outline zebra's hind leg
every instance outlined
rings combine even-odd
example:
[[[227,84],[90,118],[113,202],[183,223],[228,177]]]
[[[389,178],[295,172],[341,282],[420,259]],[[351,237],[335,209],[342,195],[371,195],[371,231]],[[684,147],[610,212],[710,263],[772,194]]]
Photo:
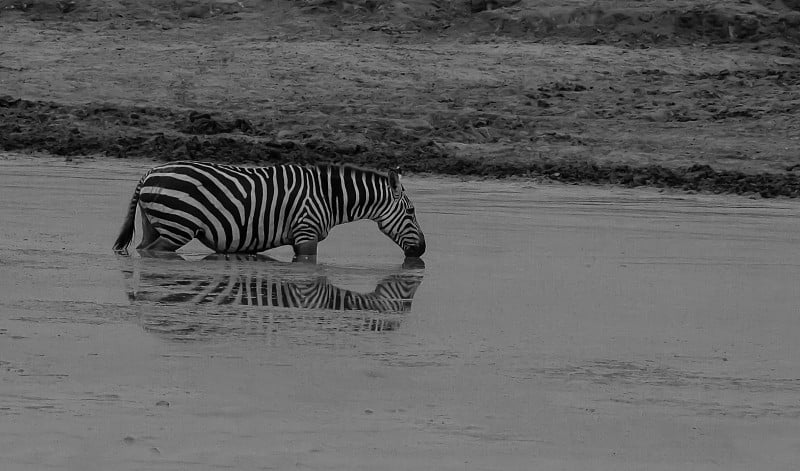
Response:
[[[142,211],[141,225],[143,235],[141,243],[137,246],[137,250],[141,254],[144,252],[173,252],[185,244],[186,243],[180,244],[166,238],[159,233],[147,217],[145,212]]]
[[[174,252],[183,245],[181,244],[177,244],[163,237],[158,237],[156,240],[145,246],[140,246],[136,248],[140,253],[145,252]]]
[[[161,236],[149,220],[145,211],[143,209],[141,212],[141,220],[142,238],[141,243],[137,246],[137,250],[146,250],[145,247],[153,244],[157,240],[161,237]]]
[[[156,247],[152,249],[137,249],[139,256],[143,258],[150,258],[172,260],[185,260],[179,253],[174,250],[170,250],[169,248]]]

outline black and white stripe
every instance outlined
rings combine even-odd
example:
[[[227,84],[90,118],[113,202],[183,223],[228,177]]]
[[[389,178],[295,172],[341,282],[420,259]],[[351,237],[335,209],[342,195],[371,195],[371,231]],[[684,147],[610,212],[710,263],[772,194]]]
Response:
[[[396,173],[382,174],[375,171],[346,166],[327,165],[315,166],[283,165],[268,167],[246,167],[194,162],[176,162],[153,168],[144,175],[137,186],[122,230],[114,246],[115,251],[124,252],[133,238],[133,221],[137,204],[141,208],[146,237],[148,230],[162,240],[160,246],[174,250],[196,238],[217,253],[255,253],[283,245],[299,246],[324,240],[334,225],[362,219],[376,220],[380,229],[403,249],[407,256],[417,257],[425,251],[424,237],[414,214],[414,208],[404,191]],[[149,240],[138,247],[146,250]]]
[[[379,281],[372,292],[360,293],[335,286],[326,276],[318,276],[311,279],[297,277],[298,273],[279,268],[275,269],[267,262],[268,269],[247,272],[239,269],[236,273],[210,275],[185,273],[181,274],[133,270],[128,297],[133,305],[141,309],[139,319],[145,330],[179,340],[202,339],[216,336],[241,335],[274,336],[276,332],[294,332],[307,341],[314,333],[394,331],[398,329],[405,315],[410,311],[413,298],[424,277],[419,271],[404,271],[388,275]]]
[[[128,298],[134,302],[149,301],[164,305],[184,304],[209,305],[238,305],[335,311],[365,311],[381,313],[406,313],[410,308],[413,297],[422,280],[421,275],[397,274],[387,276],[377,283],[375,290],[369,293],[360,293],[335,286],[323,275],[310,280],[288,280],[282,277],[266,274],[242,274],[221,276],[211,279],[198,276],[165,283],[163,279],[144,279],[138,282],[143,286],[129,293]]]

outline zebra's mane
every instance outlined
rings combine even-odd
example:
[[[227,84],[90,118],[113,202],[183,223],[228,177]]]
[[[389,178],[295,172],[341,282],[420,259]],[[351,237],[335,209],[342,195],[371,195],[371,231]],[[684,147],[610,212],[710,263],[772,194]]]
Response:
[[[354,170],[386,179],[388,179],[388,174],[373,168],[362,167],[354,164],[344,163],[311,163],[303,164],[281,163],[270,165],[242,165],[205,161],[200,162],[184,161],[175,161],[168,164],[187,164],[198,163],[216,166],[245,169],[246,168],[277,167],[284,165],[295,165],[304,166],[308,168],[329,169],[349,169]]]
[[[324,164],[309,164],[310,167],[315,167],[321,169],[331,168],[355,170],[361,172],[371,175],[377,176],[388,180],[388,174],[375,169],[363,167],[353,164],[341,163],[343,164],[333,163],[326,163]]]

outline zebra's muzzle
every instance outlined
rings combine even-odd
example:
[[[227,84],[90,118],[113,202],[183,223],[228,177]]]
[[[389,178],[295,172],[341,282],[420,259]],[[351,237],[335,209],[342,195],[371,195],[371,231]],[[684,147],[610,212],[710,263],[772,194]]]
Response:
[[[424,239],[420,241],[419,245],[410,246],[404,250],[405,257],[419,257],[423,255],[426,249],[426,245]]]

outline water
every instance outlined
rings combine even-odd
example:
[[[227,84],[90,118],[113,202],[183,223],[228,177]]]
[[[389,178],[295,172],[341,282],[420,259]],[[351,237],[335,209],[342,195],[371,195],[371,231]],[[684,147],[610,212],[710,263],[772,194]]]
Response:
[[[177,259],[118,257],[110,250],[136,182],[149,163],[85,160],[74,162],[6,155],[0,166],[0,452],[17,469],[182,469],[307,467],[325,469],[660,469],[794,469],[800,443],[800,349],[799,345],[800,206],[795,202],[691,195],[664,195],[653,191],[590,188],[413,177],[405,180],[429,244],[423,266],[404,266],[402,252],[370,222],[339,226],[321,246],[317,264],[292,264],[290,247],[267,252],[272,260],[212,256],[199,244],[189,244]]]

